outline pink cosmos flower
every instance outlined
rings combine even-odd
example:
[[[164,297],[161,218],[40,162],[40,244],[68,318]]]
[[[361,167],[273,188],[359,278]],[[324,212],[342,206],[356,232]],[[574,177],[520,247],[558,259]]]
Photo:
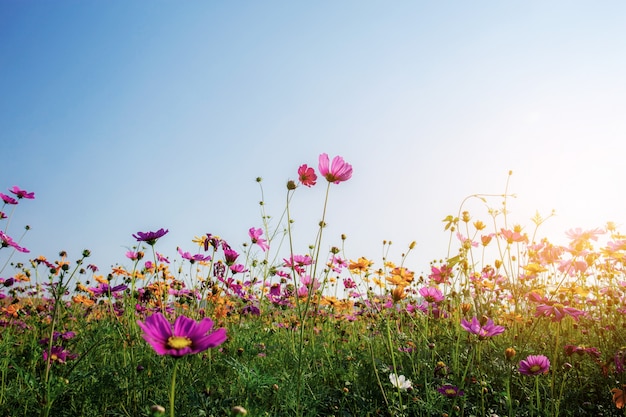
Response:
[[[183,259],[189,260],[192,264],[196,262],[210,262],[212,258],[210,257],[212,256],[204,256],[201,254],[192,254],[189,252],[185,252],[180,249],[178,246],[177,250]]]
[[[18,199],[22,199],[23,198],[28,199],[32,199],[36,198],[34,192],[28,192],[19,188],[18,186],[14,186],[8,190],[10,191],[10,192],[16,195]]]
[[[432,287],[424,287],[419,290],[419,292],[427,303],[439,303],[445,299],[442,293],[438,288]]]
[[[261,238],[263,231],[261,228],[255,229],[254,227],[249,229],[249,235],[253,244],[257,244],[263,251],[265,251],[270,248],[268,244],[267,245],[267,240]]]
[[[580,316],[584,316],[586,313],[582,311],[575,308],[566,306],[560,303],[548,302],[543,304],[537,305],[535,315],[537,317],[552,317],[551,321],[556,322],[560,322],[563,318],[567,316],[571,316],[576,322]]]
[[[315,173],[314,169],[305,164],[304,164],[299,167],[298,172],[299,179],[300,183],[308,187],[310,187],[316,184],[317,176]]]
[[[509,230],[502,228],[501,229],[500,235],[505,238],[505,239],[509,245],[515,242],[528,242],[528,238],[526,234],[521,234],[520,232],[512,230]]]
[[[322,176],[325,177],[327,181],[337,184],[343,181],[347,181],[351,178],[353,170],[351,165],[345,162],[341,156],[335,156],[329,167],[329,158],[326,153],[322,153],[319,157],[319,171]]]
[[[7,247],[12,247],[16,250],[23,253],[28,253],[31,252],[27,249],[18,245],[11,237],[4,233],[5,232],[0,231],[0,248]]]
[[[479,320],[475,317],[473,317],[470,323],[466,319],[462,319],[461,323],[461,327],[467,331],[476,335],[481,339],[498,335],[504,332],[505,328],[502,326],[495,325],[492,319],[488,319],[485,324],[481,324]]]
[[[450,279],[453,275],[453,270],[447,265],[442,265],[440,269],[434,266],[431,266],[431,273],[428,277],[437,284],[450,284]]]
[[[550,361],[546,356],[542,355],[529,355],[526,359],[522,360],[519,364],[518,369],[520,373],[525,375],[534,376],[547,373],[550,367]]]
[[[2,193],[0,193],[0,199],[2,199],[3,200],[5,204],[14,205],[18,204],[18,201],[11,197]]]
[[[221,344],[227,339],[225,329],[221,328],[211,332],[214,322],[209,318],[205,318],[198,322],[192,319],[182,316],[177,317],[173,325],[160,313],[156,313],[146,318],[145,324],[138,320],[137,323],[143,331],[142,337],[148,342],[159,355],[167,355],[177,357],[198,353]]]

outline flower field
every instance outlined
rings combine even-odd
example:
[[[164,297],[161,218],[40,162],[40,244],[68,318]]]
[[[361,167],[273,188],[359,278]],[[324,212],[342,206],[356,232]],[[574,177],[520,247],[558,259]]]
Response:
[[[341,158],[321,154],[315,167],[302,164],[286,186],[286,204],[279,223],[271,226],[263,212],[259,223],[248,228],[249,241],[237,248],[213,230],[193,238],[194,251],[178,248],[175,260],[162,253],[158,242],[169,230],[130,232],[136,244],[111,271],[89,263],[89,250],[76,259],[61,251],[56,260],[34,255],[26,263],[11,260],[16,253],[32,255],[19,238],[11,237],[16,225],[10,223],[12,212],[36,196],[16,186],[1,194],[0,253],[0,416],[14,416],[491,416],[626,416],[626,237],[612,223],[593,230],[570,229],[566,246],[535,238],[545,219],[537,215],[529,225],[508,224],[506,191],[500,196],[469,196],[486,203],[484,213],[470,213],[462,207],[442,221],[442,232],[450,235],[450,244],[421,277],[404,265],[416,243],[408,243],[399,259],[347,255],[344,241],[327,244],[324,239],[326,212],[333,209],[332,196],[353,174],[352,166]],[[290,201],[311,187],[327,187],[315,244],[307,248],[294,247]],[[496,198],[498,210],[486,204]]]

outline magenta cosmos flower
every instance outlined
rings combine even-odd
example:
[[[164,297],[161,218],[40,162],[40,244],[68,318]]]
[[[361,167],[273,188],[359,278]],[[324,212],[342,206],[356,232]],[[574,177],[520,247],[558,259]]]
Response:
[[[17,205],[18,203],[18,201],[11,197],[2,193],[0,193],[0,199],[2,199],[5,204],[13,205]]]
[[[138,320],[137,323],[144,332],[142,336],[153,348],[158,355],[167,355],[177,357],[198,353],[221,344],[226,340],[226,331],[223,327],[212,332],[213,322],[210,318],[205,318],[198,322],[192,319],[182,316],[177,317],[173,325],[160,313],[156,313],[146,318],[145,324]]]
[[[254,227],[249,229],[249,235],[253,244],[257,244],[263,251],[265,251],[270,248],[269,247],[266,240],[261,238],[263,231],[261,228],[255,229]]]
[[[535,315],[537,317],[551,317],[551,321],[555,322],[559,322],[567,316],[571,316],[576,322],[580,316],[584,316],[586,314],[584,311],[571,307],[566,306],[560,303],[547,302],[543,304],[537,305]]]
[[[461,327],[467,331],[476,335],[481,339],[498,335],[504,332],[505,328],[503,326],[495,325],[492,319],[488,319],[485,324],[481,324],[481,322],[475,317],[473,317],[470,323],[466,319],[462,319],[461,323]]]
[[[141,242],[145,242],[151,246],[155,244],[157,240],[167,234],[169,230],[161,228],[157,231],[153,232],[154,231],[144,232],[138,232],[132,235],[137,241]]]
[[[14,186],[8,190],[10,191],[10,192],[16,195],[18,199],[22,199],[23,198],[28,199],[32,199],[36,198],[34,192],[28,192],[19,188],[18,186]]]
[[[448,384],[447,384],[437,388],[438,392],[443,395],[450,398],[462,396],[464,395],[464,391],[455,386]]]
[[[314,186],[316,184],[317,176],[315,173],[314,169],[305,164],[299,167],[298,171],[298,175],[300,183],[308,187]]]
[[[438,288],[434,287],[424,287],[419,290],[420,295],[423,297],[426,302],[431,303],[439,303],[443,301],[444,297],[442,293]]]
[[[347,181],[351,178],[353,170],[351,165],[345,162],[343,158],[339,156],[335,156],[332,161],[332,165],[329,161],[329,157],[326,153],[322,153],[319,157],[319,171],[322,176],[326,178],[327,181],[337,184],[343,181]]]
[[[550,367],[550,361],[546,356],[542,355],[529,355],[526,359],[520,361],[518,369],[521,374],[527,375],[534,376],[547,373]]]

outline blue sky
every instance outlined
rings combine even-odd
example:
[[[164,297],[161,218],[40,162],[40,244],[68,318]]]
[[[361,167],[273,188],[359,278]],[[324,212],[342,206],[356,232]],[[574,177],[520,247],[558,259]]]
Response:
[[[8,231],[16,239],[25,223],[33,227],[21,243],[36,254],[54,259],[59,250],[67,250],[73,260],[87,247],[99,268],[125,262],[124,252],[134,244],[133,233],[167,227],[171,232],[160,241],[158,249],[176,259],[176,247],[194,251],[191,238],[208,232],[220,235],[237,248],[246,240],[249,227],[260,227],[258,175],[263,177],[267,211],[278,218],[284,206],[286,180],[295,179],[299,164],[317,165],[318,154],[341,155],[354,166],[354,178],[331,189],[324,247],[340,244],[339,236],[345,232],[348,258],[364,256],[380,261],[382,239],[394,241],[390,257],[396,259],[413,239],[418,244],[407,265],[418,272],[428,270],[428,261],[446,256],[448,242],[440,220],[457,212],[460,202],[471,193],[502,193],[511,169],[510,191],[518,196],[509,203],[512,219],[528,227],[535,210],[547,215],[553,208],[557,214],[542,231],[557,242],[567,229],[602,227],[608,220],[626,226],[626,207],[623,189],[626,127],[626,2],[537,1],[485,2],[359,1],[282,2],[66,1],[7,1],[0,2],[0,189],[16,185],[36,193],[35,201],[24,201],[17,208]],[[313,242],[323,203],[324,188],[298,189],[293,208],[299,253]],[[471,212],[487,220],[483,205],[470,205]]]

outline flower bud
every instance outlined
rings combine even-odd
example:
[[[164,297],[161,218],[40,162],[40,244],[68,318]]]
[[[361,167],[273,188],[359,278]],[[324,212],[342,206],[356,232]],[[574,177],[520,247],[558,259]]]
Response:
[[[287,183],[287,189],[290,190],[295,190],[297,186],[296,187],[296,183],[292,180],[289,180]]]
[[[505,350],[505,357],[508,359],[512,359],[516,354],[516,352],[514,348],[510,347],[506,349]]]

